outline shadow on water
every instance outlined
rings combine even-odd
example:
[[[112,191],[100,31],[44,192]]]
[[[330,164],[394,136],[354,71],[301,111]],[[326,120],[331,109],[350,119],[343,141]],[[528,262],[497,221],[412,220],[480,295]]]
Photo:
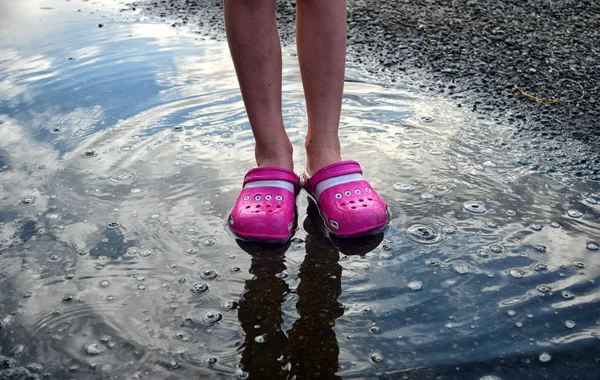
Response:
[[[384,378],[463,379],[596,378],[600,340],[600,248],[600,190],[596,182],[580,180],[566,172],[545,173],[528,164],[531,157],[544,161],[545,148],[524,150],[522,142],[509,139],[506,129],[448,101],[366,82],[355,68],[348,67],[340,132],[345,155],[360,162],[369,180],[388,202],[393,216],[389,229],[369,241],[344,241],[329,237],[303,196],[298,197],[299,228],[291,244],[277,248],[238,244],[222,225],[237,195],[243,174],[254,165],[253,140],[226,45],[164,25],[146,23],[132,10],[124,23],[118,2],[28,0],[0,4],[0,378],[105,379],[274,378]],[[301,171],[306,118],[295,52],[284,51],[284,119],[295,150],[295,165]]]

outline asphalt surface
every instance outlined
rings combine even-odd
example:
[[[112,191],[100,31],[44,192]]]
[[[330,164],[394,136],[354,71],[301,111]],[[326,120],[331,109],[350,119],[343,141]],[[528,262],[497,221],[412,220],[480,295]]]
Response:
[[[568,172],[577,176],[600,181],[600,97],[600,2],[593,0],[452,0],[348,0],[348,62],[359,66],[383,84],[397,84],[453,99],[459,107],[465,107],[483,117],[513,127],[515,139],[528,154],[518,160],[520,164],[545,172]],[[178,27],[188,27],[207,37],[225,40],[222,0],[142,0],[129,5]],[[283,44],[294,44],[295,2],[288,0],[277,1],[279,29]]]

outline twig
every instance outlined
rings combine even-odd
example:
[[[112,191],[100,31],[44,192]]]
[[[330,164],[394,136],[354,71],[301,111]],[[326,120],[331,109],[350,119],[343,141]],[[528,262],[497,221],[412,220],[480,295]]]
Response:
[[[514,87],[520,92],[520,94],[537,103],[541,104],[564,103],[569,103],[578,101],[582,99],[585,95],[585,91],[582,85],[578,82],[572,80],[564,79],[577,84],[581,91],[581,96],[575,99],[567,99],[545,98],[540,98],[532,94],[528,93],[519,87],[515,83]]]

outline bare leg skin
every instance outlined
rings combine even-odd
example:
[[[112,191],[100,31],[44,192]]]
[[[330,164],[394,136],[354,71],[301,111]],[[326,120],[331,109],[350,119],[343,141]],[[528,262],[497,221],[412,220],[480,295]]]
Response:
[[[341,161],[340,143],[338,135],[338,130],[343,92],[345,67],[347,30],[346,21],[346,0],[297,0],[297,28],[296,32],[298,55],[308,114],[308,131],[305,143],[307,155],[307,171],[310,176],[324,166]]]
[[[293,170],[292,146],[284,127],[282,113],[282,66],[281,47],[275,17],[275,0],[224,0],[226,32],[230,50],[236,71],[242,95],[256,143],[255,155],[258,166],[276,166]]]

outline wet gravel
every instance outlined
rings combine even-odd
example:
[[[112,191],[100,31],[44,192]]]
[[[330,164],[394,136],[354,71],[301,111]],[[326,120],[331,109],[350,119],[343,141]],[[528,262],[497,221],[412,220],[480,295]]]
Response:
[[[421,91],[454,99],[458,106],[476,112],[477,116],[513,127],[513,135],[523,151],[531,152],[518,159],[519,163],[532,169],[550,173],[567,171],[581,177],[600,180],[600,156],[596,153],[600,143],[598,118],[600,113],[600,3],[593,0],[502,0],[491,2],[480,0],[368,0],[348,0],[348,64],[359,66],[379,82],[411,87]],[[208,38],[225,39],[221,0],[146,0],[130,4],[129,9],[141,9],[144,14],[160,18],[176,27],[187,26]],[[294,44],[295,1],[277,1],[279,31],[285,44]]]

